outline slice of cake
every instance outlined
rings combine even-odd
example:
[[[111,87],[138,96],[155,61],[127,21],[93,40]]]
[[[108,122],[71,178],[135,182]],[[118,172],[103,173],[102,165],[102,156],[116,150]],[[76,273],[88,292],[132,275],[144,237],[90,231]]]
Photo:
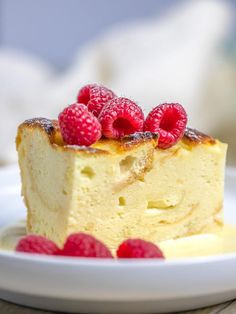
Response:
[[[110,248],[116,248],[118,244],[127,238],[138,237],[154,242],[186,236],[211,230],[213,226],[221,226],[223,222],[222,217],[225,160],[227,145],[193,129],[186,129],[183,138],[170,148],[164,149],[156,148],[159,136],[150,132],[141,132],[126,136],[120,139],[110,139],[102,138],[89,147],[64,144],[57,121],[40,118],[28,120],[19,126],[16,140],[22,181],[22,194],[28,211],[27,220],[27,232],[43,235],[61,245],[69,234],[80,231],[84,231],[90,233],[106,243]]]

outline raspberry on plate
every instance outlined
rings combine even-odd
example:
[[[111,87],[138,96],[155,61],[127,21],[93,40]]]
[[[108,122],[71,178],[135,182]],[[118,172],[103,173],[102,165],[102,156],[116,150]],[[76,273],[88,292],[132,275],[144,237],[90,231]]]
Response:
[[[59,115],[58,119],[61,132],[63,139],[67,144],[74,145],[80,145],[89,146],[97,141],[101,136],[101,126],[97,118],[90,112],[88,110],[86,106],[82,104],[72,104],[64,109]]]
[[[42,236],[36,235],[28,235],[19,240],[15,250],[18,252],[33,253],[38,254],[55,255],[58,251],[59,249],[55,243]]]
[[[155,133],[159,133],[158,147],[164,149],[168,148],[172,146],[180,140],[183,136],[186,128],[187,122],[187,115],[184,109],[180,104],[174,103],[166,103],[157,106],[149,113],[145,121],[144,126],[144,131],[149,131]]]
[[[121,243],[117,250],[117,257],[120,258],[164,258],[164,256],[161,250],[154,244],[150,242],[144,240],[138,239],[128,239]]]
[[[117,96],[113,92],[107,88],[106,87],[95,84],[88,84],[83,87],[79,92],[77,98],[78,103],[82,103],[86,105],[87,105],[89,111],[90,111],[97,117],[98,117],[102,109],[107,102]]]
[[[133,134],[133,133],[143,131],[144,117],[142,110],[136,103],[127,98],[119,97],[120,98],[115,98],[109,101],[103,108],[99,116],[99,120],[101,124],[102,128],[102,133],[105,137],[110,138],[120,138],[126,135]]]
[[[71,234],[67,239],[62,250],[58,253],[58,255],[69,256],[79,257],[100,258],[113,258],[113,257],[109,249],[102,242],[98,240],[94,237],[85,233],[74,233],[76,234]]]

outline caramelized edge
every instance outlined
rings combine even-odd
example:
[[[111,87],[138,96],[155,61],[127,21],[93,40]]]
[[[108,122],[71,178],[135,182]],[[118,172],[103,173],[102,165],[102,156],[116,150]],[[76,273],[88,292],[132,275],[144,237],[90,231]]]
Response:
[[[191,145],[206,144],[212,145],[216,144],[216,140],[212,137],[201,132],[195,129],[191,128],[186,128],[186,130],[183,138],[181,139],[185,142],[186,142]]]
[[[29,128],[34,129],[38,128],[45,132],[49,140],[53,147],[64,150],[74,152],[79,152],[91,155],[92,154],[110,154],[110,152],[99,148],[83,146],[73,145],[68,145],[64,143],[62,138],[57,120],[52,120],[45,118],[33,118],[25,121],[19,125],[18,129],[18,133],[16,139],[17,148],[21,140],[20,137],[20,130],[25,127]],[[152,142],[154,147],[156,146],[158,138],[158,134],[149,132],[138,132],[133,134],[126,136],[119,140],[114,140],[103,138],[100,139],[101,143],[103,140],[104,142],[108,141],[113,143],[115,145],[117,152],[128,151],[147,142]]]
[[[64,143],[62,138],[57,120],[52,120],[45,118],[33,118],[25,121],[20,125],[18,129],[18,133],[16,139],[17,148],[21,140],[20,136],[20,132],[21,128],[26,127],[33,129],[38,128],[42,130],[46,133],[49,140],[53,147],[67,151],[78,152],[91,155],[92,154],[110,154],[110,152],[99,148],[83,146],[73,145],[68,145]],[[119,140],[102,138],[101,137],[100,142],[108,142],[112,143],[115,147],[117,152],[128,151],[147,142],[152,142],[155,147],[158,140],[159,135],[157,133],[147,132],[138,132],[133,134],[125,136]],[[185,134],[182,139],[183,142],[191,146],[195,146],[199,144],[203,144],[214,145],[217,141],[212,137],[192,128],[186,128]]]

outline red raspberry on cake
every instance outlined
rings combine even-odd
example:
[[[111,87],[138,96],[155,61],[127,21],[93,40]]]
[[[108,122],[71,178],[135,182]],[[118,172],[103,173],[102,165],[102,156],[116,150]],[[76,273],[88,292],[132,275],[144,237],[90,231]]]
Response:
[[[120,138],[126,135],[133,134],[133,133],[143,131],[144,117],[142,110],[136,103],[131,100],[127,98],[119,97],[121,98],[115,98],[109,101],[104,107],[101,112],[99,116],[99,120],[101,124],[102,128],[102,133],[105,137],[110,138]]]
[[[88,84],[84,86],[79,90],[77,97],[77,102],[80,103],[87,105],[90,99],[90,91],[95,87],[99,85],[96,84]]]
[[[163,259],[165,257],[164,256],[161,250],[154,244],[150,242],[144,240],[138,239],[128,239],[121,243],[118,249],[117,250],[117,257],[120,258],[159,258]]]
[[[29,235],[20,239],[17,245],[15,250],[18,252],[33,253],[38,254],[55,255],[58,251],[59,249],[55,243],[49,240],[42,236],[36,235]]]
[[[88,110],[86,106],[82,104],[72,104],[64,109],[59,115],[58,119],[61,132],[64,142],[71,145],[76,145],[89,146],[97,141],[101,136],[101,126],[97,118],[90,112]]]
[[[163,149],[167,149],[177,143],[183,136],[186,128],[187,122],[187,115],[184,109],[180,104],[174,103],[166,103],[157,106],[149,113],[145,121],[144,126],[144,131],[149,131],[155,133],[159,133],[158,147]]]
[[[89,111],[93,113],[96,117],[98,117],[102,109],[107,102],[117,96],[113,92],[107,88],[106,87],[95,84],[88,84],[83,87],[79,92],[77,98],[78,103],[82,103],[86,105],[87,105]]]
[[[85,233],[74,233],[76,234],[71,234],[67,239],[62,250],[60,251],[58,255],[69,256],[79,257],[98,258],[113,258],[113,257],[109,249],[102,242],[98,240],[94,237]]]

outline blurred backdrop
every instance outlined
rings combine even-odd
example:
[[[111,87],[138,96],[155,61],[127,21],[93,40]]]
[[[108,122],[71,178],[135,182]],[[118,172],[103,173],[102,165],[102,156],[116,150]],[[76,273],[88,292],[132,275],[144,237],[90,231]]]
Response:
[[[220,138],[229,143],[229,151],[228,164],[236,164],[236,1],[218,0],[36,0],[0,0],[0,112],[1,116],[0,131],[0,165],[16,161],[14,141],[17,125],[25,119],[37,116],[55,117],[64,106],[74,101],[79,88],[89,82],[101,83],[113,89],[116,93],[132,98],[148,111],[161,102],[181,102],[189,114],[190,125]]]

